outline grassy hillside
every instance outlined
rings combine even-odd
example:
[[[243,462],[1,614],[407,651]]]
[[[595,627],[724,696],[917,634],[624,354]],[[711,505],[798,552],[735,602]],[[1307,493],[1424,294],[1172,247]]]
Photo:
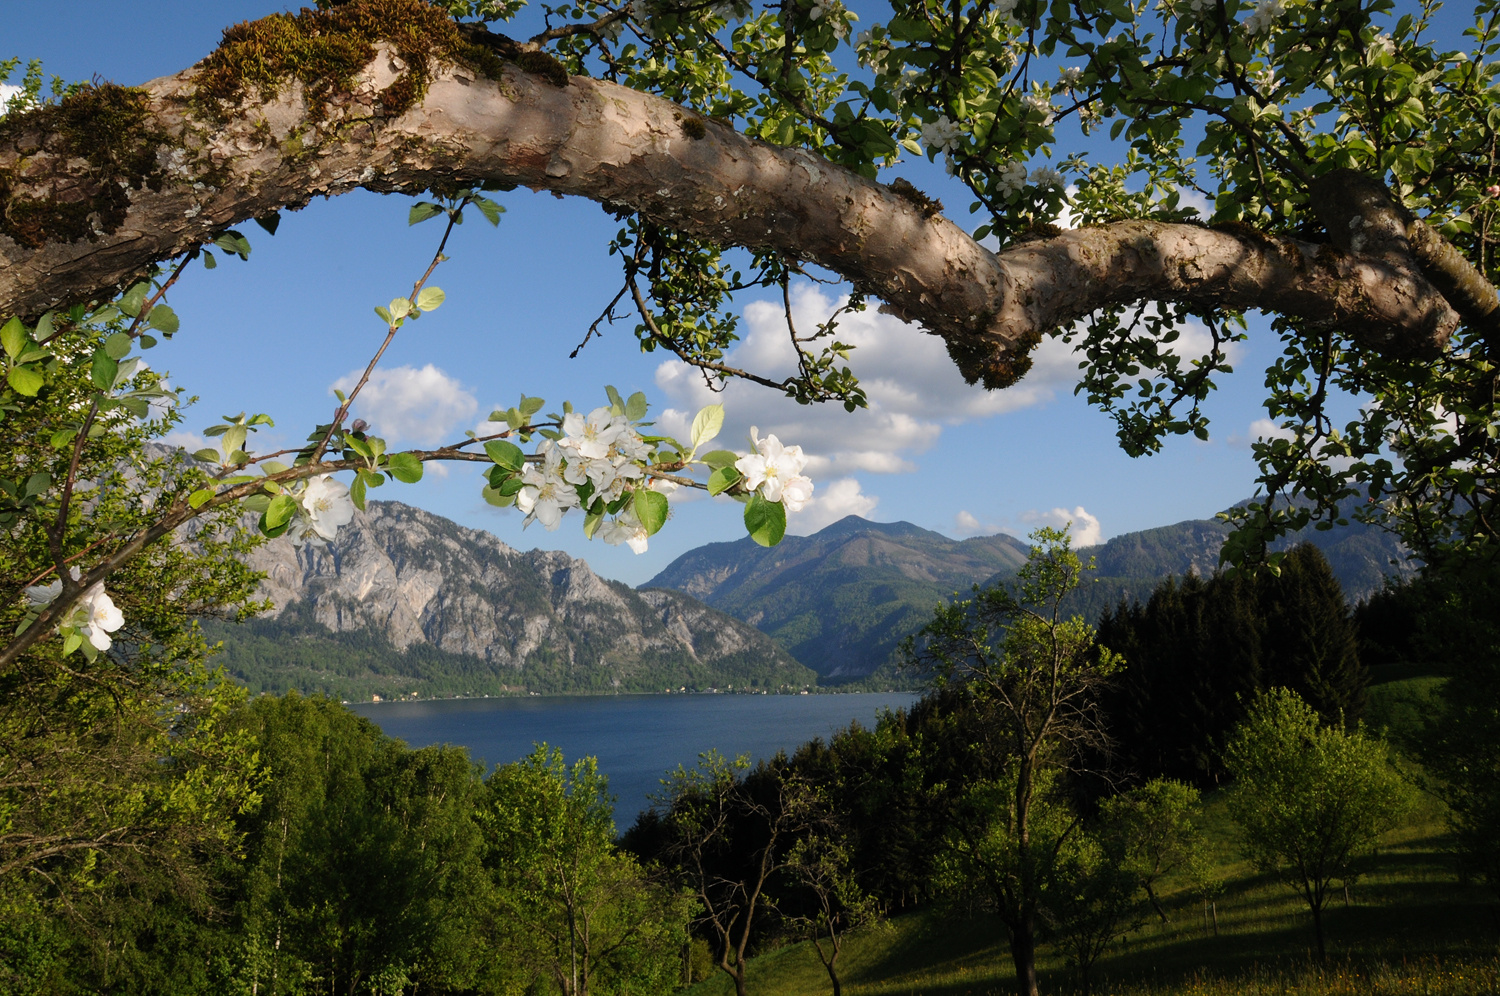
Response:
[[[1239,855],[1224,793],[1208,796],[1204,816],[1216,876],[1225,883],[1216,905],[1217,926],[1184,877],[1166,881],[1167,924],[1151,917],[1108,952],[1093,971],[1091,993],[1129,996],[1221,996],[1274,993],[1465,996],[1500,993],[1500,910],[1490,892],[1460,881],[1447,848],[1442,804],[1427,796],[1401,826],[1385,836],[1378,851],[1362,859],[1347,900],[1338,895],[1326,913],[1330,958],[1324,967],[1314,963],[1311,918],[1304,903],[1285,883],[1261,872]],[[979,996],[1014,992],[1014,977],[1001,923],[991,917],[935,908],[897,916],[884,928],[861,931],[849,938],[839,966],[846,996]],[[751,962],[750,991],[755,996],[811,996],[832,992],[826,973],[809,943],[795,943],[764,954]],[[1396,738],[1414,727],[1436,679],[1416,678],[1372,688],[1372,711]],[[1038,964],[1043,993],[1078,993],[1086,990],[1060,953],[1045,948]],[[734,988],[721,972],[689,990],[691,996],[731,996]]]

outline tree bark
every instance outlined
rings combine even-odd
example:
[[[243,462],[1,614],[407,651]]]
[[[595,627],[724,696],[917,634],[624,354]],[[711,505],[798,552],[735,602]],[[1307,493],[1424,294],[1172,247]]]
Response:
[[[1013,962],[1016,974],[1016,984],[1018,996],[1038,996],[1039,992],[1038,988],[1035,965],[1036,943],[1034,923],[1029,918],[1022,921],[1011,933],[1010,939]]]
[[[771,146],[661,98],[594,79],[573,76],[562,86],[507,62],[498,80],[463,66],[434,62],[424,98],[399,114],[385,116],[380,98],[411,69],[391,45],[383,45],[348,87],[310,96],[302,83],[288,82],[275,94],[245,98],[219,121],[196,95],[199,66],[146,84],[130,150],[131,175],[82,155],[79,122],[60,128],[56,116],[31,112],[0,122],[0,315],[26,315],[107,293],[140,276],[148,265],[204,243],[232,225],[356,188],[407,193],[496,182],[577,195],[719,244],[777,251],[827,267],[885,303],[885,309],[943,338],[966,379],[997,388],[1013,383],[1030,366],[1027,354],[1043,335],[1104,307],[1153,300],[1273,312],[1348,328],[1363,341],[1388,353],[1421,354],[1440,349],[1460,319],[1408,252],[1363,253],[1236,229],[1129,220],[1037,238],[993,254],[929,206],[798,149]],[[83,235],[48,235],[48,211],[71,218]]]

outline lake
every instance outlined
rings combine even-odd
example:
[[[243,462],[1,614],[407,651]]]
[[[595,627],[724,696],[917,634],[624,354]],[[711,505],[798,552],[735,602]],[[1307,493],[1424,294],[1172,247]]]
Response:
[[[882,710],[908,707],[917,697],[909,692],[811,695],[642,695],[532,697],[351,704],[349,708],[377,723],[385,733],[415,748],[436,744],[466,746],[473,758],[494,765],[512,762],[530,754],[536,741],[561,749],[570,763],[580,757],[594,755],[617,798],[616,823],[622,832],[649,803],[648,795],[658,790],[660,777],[680,764],[692,766],[701,752],[716,749],[729,758],[744,753],[758,760],[848,726],[852,720],[871,727]]]

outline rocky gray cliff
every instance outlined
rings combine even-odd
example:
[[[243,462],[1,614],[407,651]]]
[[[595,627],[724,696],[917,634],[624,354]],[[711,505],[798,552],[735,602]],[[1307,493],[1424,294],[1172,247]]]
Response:
[[[492,535],[397,502],[370,502],[326,549],[296,549],[285,538],[267,542],[252,555],[250,564],[267,575],[261,589],[276,608],[244,627],[213,627],[212,635],[226,640],[225,663],[253,687],[336,691],[353,679],[389,673],[391,689],[412,685],[419,693],[453,692],[626,690],[651,691],[682,687],[803,685],[815,677],[758,630],[677,591],[635,589],[597,576],[586,563],[559,552],[519,552]],[[326,689],[309,680],[280,680],[272,673],[325,674]],[[366,657],[363,665],[345,658]]]

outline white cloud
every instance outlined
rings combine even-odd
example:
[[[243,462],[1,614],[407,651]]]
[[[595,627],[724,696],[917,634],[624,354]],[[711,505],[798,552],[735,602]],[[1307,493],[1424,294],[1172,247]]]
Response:
[[[375,372],[354,403],[353,414],[368,421],[374,431],[392,443],[434,445],[449,441],[446,437],[473,417],[478,409],[478,402],[459,382],[431,364],[419,368],[403,366]],[[350,391],[358,382],[359,372],[352,372],[333,384],[331,389]]]
[[[1070,532],[1074,549],[1098,545],[1103,539],[1101,526],[1097,517],[1087,512],[1084,507],[1078,506],[1071,510],[1059,507],[1046,511],[1031,510],[1019,515],[1020,521],[1034,528],[1044,526],[1061,529],[1071,523]]]
[[[991,522],[983,521],[967,510],[960,510],[954,517],[953,533],[961,538],[984,535],[992,535],[1006,530],[1002,525]]]
[[[206,439],[197,433],[184,430],[174,430],[164,435],[159,441],[163,445],[180,448],[192,453],[205,448],[212,448],[217,449],[217,445],[209,443]]]
[[[1281,439],[1292,439],[1296,437],[1292,431],[1284,428],[1272,419],[1262,417],[1251,422],[1244,435],[1234,434],[1229,436],[1227,442],[1232,447],[1248,450],[1255,441]]]
[[[837,404],[803,406],[767,388],[741,381],[730,382],[721,394],[709,390],[698,371],[676,360],[659,365],[655,380],[670,406],[657,415],[662,430],[685,439],[693,413],[706,404],[723,403],[726,409],[726,427],[717,446],[745,450],[749,426],[778,435],[784,443],[801,445],[809,457],[808,472],[815,478],[856,472],[909,473],[918,469],[912,458],[933,447],[945,427],[1050,401],[1060,388],[1071,388],[1078,376],[1070,346],[1048,339],[1035,352],[1033,369],[1017,386],[996,393],[965,384],[940,339],[872,307],[840,319],[837,338],[855,347],[849,365],[859,377],[869,399],[869,408],[848,414]],[[728,363],[775,379],[795,373],[796,361],[780,306],[770,302],[752,302],[743,310],[747,334],[726,359]],[[793,289],[793,317],[803,333],[825,320],[837,304],[814,285],[804,284]]]
[[[21,92],[21,88],[17,86],[6,84],[0,84],[0,117],[6,113],[6,103],[13,97]]]
[[[879,500],[877,496],[863,494],[859,480],[846,477],[816,486],[814,496],[802,509],[788,516],[788,532],[794,535],[809,535],[851,514],[867,518],[875,509]]]

